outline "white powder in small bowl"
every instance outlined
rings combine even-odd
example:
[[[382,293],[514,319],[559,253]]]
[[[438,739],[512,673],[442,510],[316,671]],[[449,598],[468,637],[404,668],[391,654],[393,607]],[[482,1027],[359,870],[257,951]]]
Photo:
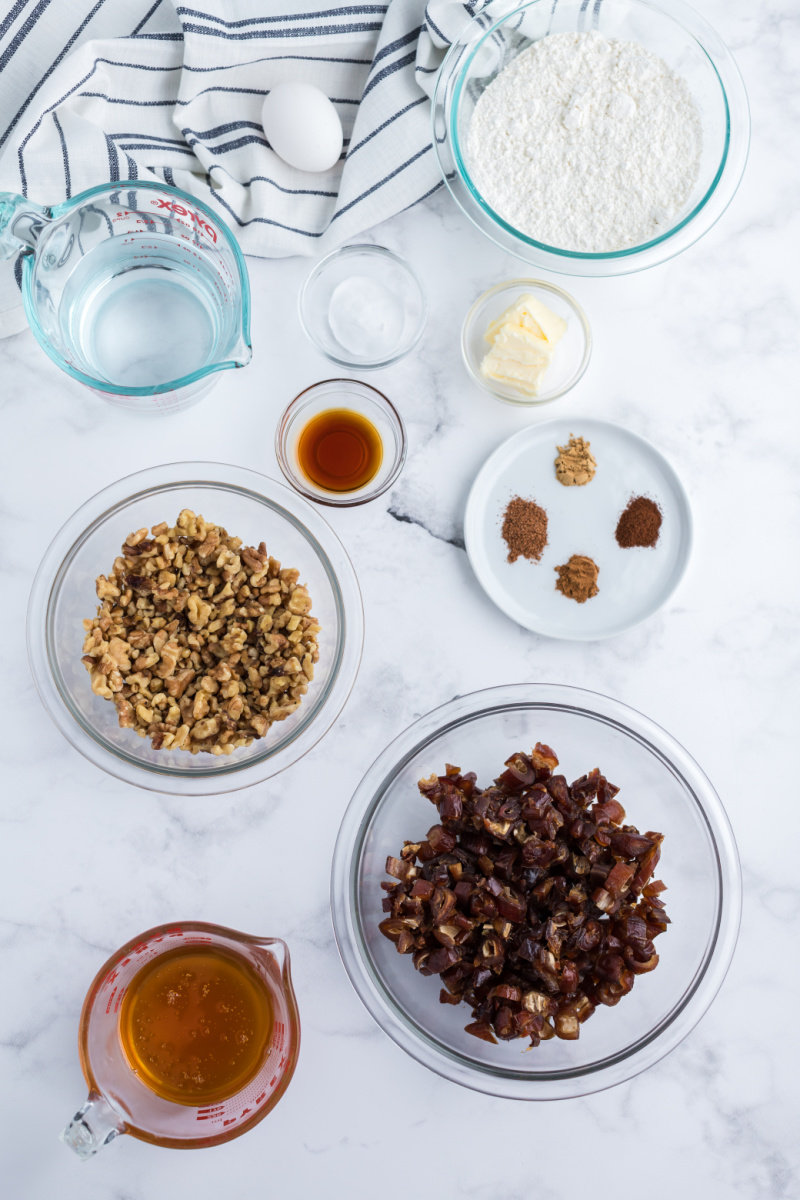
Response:
[[[521,54],[490,83],[476,104],[468,134],[469,171],[476,189],[495,212],[518,231],[555,248],[581,252],[611,252],[643,244],[667,232],[688,201],[698,177],[703,133],[698,111],[685,80],[637,42],[609,40],[597,32],[556,34],[543,38]]]
[[[402,300],[378,279],[356,274],[340,282],[332,293],[328,314],[328,321],[334,337],[346,352],[368,359],[376,359],[391,355],[402,340],[405,318]]]

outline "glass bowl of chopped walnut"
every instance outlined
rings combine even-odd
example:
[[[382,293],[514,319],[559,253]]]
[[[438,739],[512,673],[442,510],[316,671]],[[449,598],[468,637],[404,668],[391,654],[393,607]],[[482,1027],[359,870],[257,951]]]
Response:
[[[176,795],[209,795],[245,788],[285,769],[315,745],[336,719],[356,679],[363,641],[363,613],[357,578],[344,548],[319,512],[285,486],[245,468],[211,463],[177,463],[151,468],[121,480],[91,498],[63,526],[45,554],[32,588],[28,618],[28,649],[35,683],[49,715],[74,747],[106,772],[137,786]]]
[[[741,909],[741,877],[736,845],[722,803],[698,764],[669,734],[640,713],[606,696],[567,686],[533,683],[497,687],[456,698],[419,719],[384,750],[363,778],[343,819],[334,854],[331,889],[334,929],[342,960],[359,997],[383,1031],[416,1060],[453,1082],[508,1099],[547,1100],[581,1096],[624,1082],[658,1061],[690,1033],[715,998],[735,950]]]

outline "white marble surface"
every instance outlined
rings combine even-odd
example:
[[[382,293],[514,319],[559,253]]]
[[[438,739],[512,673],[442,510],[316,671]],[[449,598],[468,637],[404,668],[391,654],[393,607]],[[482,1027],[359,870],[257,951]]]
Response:
[[[596,348],[589,372],[557,413],[613,419],[652,439],[674,462],[691,494],[698,536],[687,577],[664,611],[622,637],[589,646],[548,641],[520,629],[493,608],[473,579],[460,540],[462,510],[471,479],[489,450],[535,417],[491,401],[470,384],[459,361],[458,332],[467,301],[519,267],[474,233],[444,193],[373,232],[373,239],[405,254],[420,268],[430,295],[431,320],[417,354],[374,378],[402,408],[410,438],[409,462],[396,488],[374,504],[331,517],[359,572],[368,630],[361,676],[340,721],[313,753],[275,781],[228,798],[181,801],[137,791],[102,774],[74,753],[46,718],[29,677],[23,639],[27,593],[41,553],[63,520],[89,495],[122,475],[161,461],[210,457],[278,474],[271,443],[278,413],[301,388],[334,372],[303,340],[293,301],[309,261],[252,262],[255,358],[246,372],[229,373],[199,408],[167,421],[138,421],[117,412],[56,371],[27,332],[0,344],[3,473],[2,570],[6,639],[3,647],[2,964],[0,1007],[3,1194],[11,1200],[126,1200],[368,1197],[406,1192],[474,1200],[559,1200],[578,1193],[658,1200],[768,1200],[800,1196],[797,1153],[798,821],[795,755],[797,740],[797,478],[798,172],[793,166],[800,130],[790,99],[797,77],[800,36],[793,0],[770,5],[704,0],[699,6],[735,50],[749,89],[754,117],[753,151],[743,187],[718,227],[686,255],[646,274],[611,281],[567,281],[592,321]],[[739,950],[718,1000],[681,1047],[642,1077],[589,1099],[535,1106],[490,1099],[446,1083],[405,1056],[370,1022],[340,965],[330,930],[328,866],[341,813],[370,760],[415,716],[461,692],[500,683],[536,679],[586,685],[643,710],[682,741],[713,780],[732,818],[743,860],[745,907]],[[85,1093],[75,1043],[84,990],[107,955],[135,933],[172,918],[196,918],[286,938],[291,948],[305,1039],[295,1080],[277,1109],[255,1131],[221,1148],[190,1154],[155,1149],[126,1136],[83,1166],[56,1139]],[[294,883],[293,863],[302,854],[303,886]]]

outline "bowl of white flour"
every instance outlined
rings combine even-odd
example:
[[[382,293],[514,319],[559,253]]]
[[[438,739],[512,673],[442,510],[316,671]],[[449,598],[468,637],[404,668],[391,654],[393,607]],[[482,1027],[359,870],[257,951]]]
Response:
[[[504,249],[534,265],[567,274],[604,276],[627,273],[660,263],[690,246],[716,222],[732,198],[744,170],[749,142],[749,115],[745,87],[732,57],[714,31],[691,8],[675,0],[536,0],[512,10],[498,0],[476,15],[447,55],[438,77],[433,105],[434,145],[445,181],[456,201],[478,228]]]

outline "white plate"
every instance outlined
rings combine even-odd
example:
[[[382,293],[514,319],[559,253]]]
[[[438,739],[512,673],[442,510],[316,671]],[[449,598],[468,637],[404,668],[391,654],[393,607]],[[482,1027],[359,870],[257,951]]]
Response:
[[[671,596],[685,572],[691,550],[692,521],[688,497],[675,471],[658,450],[640,437],[614,424],[592,419],[572,418],[535,425],[512,436],[489,457],[475,480],[467,501],[464,530],[467,553],[480,584],[498,607],[520,625],[545,636],[573,640],[595,640],[617,635],[652,615]],[[501,534],[503,514],[508,501],[516,495],[536,501],[548,514],[548,543],[538,563],[521,558],[512,564],[507,561],[508,548]],[[656,547],[621,549],[614,538],[618,519],[631,497],[645,495],[657,502],[664,516]],[[554,465],[559,445],[566,445],[570,433],[588,440],[597,463],[595,478],[588,485],[565,487],[557,481]],[[556,591],[556,569],[574,554],[590,556],[599,567],[598,594],[581,605]]]

